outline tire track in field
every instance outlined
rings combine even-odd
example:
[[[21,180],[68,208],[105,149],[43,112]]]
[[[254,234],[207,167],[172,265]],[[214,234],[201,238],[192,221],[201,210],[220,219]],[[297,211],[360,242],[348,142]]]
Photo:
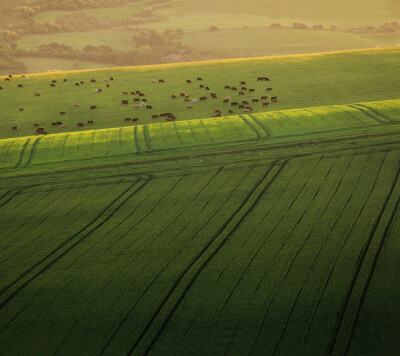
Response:
[[[25,163],[23,168],[27,167],[31,162],[33,158],[34,154],[36,150],[36,148],[39,142],[42,140],[43,136],[39,136],[35,141],[32,146],[29,157],[26,163]]]
[[[327,354],[332,354],[337,340],[337,337],[341,327],[344,315],[345,314],[352,294],[368,251],[369,250],[374,236],[385,211],[389,201],[392,196],[399,179],[400,173],[400,166],[399,164],[396,175],[389,192],[385,199],[378,216],[375,221],[366,243],[363,248],[358,258],[354,273],[350,285],[339,313],[339,315],[335,325],[334,331],[327,349]],[[392,212],[388,223],[386,227],[374,256],[373,262],[369,274],[365,283],[360,303],[358,304],[356,317],[353,323],[350,336],[346,346],[346,350],[349,350],[358,320],[361,307],[365,299],[366,294],[375,269],[378,260],[391,225],[400,203],[400,199],[399,197],[396,203],[396,207]]]
[[[356,155],[354,154],[347,166],[345,171],[342,176],[339,183],[338,183],[336,188],[324,210],[325,213],[325,211],[329,205],[329,204],[338,191],[347,172],[350,166],[352,161]],[[258,332],[257,337],[254,343],[253,342],[252,350],[254,349],[260,336],[262,329],[262,327],[265,323],[266,318],[270,307],[272,303],[271,301],[267,310],[264,315],[263,320]],[[257,291],[260,287],[265,278],[266,275],[268,271],[269,265],[268,267],[257,285],[255,291]],[[275,230],[277,225],[281,222],[282,218],[275,226],[273,231]],[[280,290],[281,285],[276,289],[276,290]],[[276,254],[273,256],[276,257]]]
[[[0,290],[0,297],[12,287],[21,281],[22,284],[0,303],[0,309],[4,307],[14,296],[47,269],[49,268],[92,233],[107,222],[128,200],[148,184],[149,179],[144,180],[142,184],[138,188],[134,189],[136,185],[140,184],[142,178],[135,182],[127,189],[114,199],[89,223],[72,236],[64,241],[52,251],[19,276],[16,280]],[[27,278],[27,280],[23,282],[22,279],[27,276],[37,268],[40,269],[31,276]],[[50,262],[50,259],[64,247],[67,247],[59,255],[54,257]],[[105,216],[108,210],[111,210],[106,217]],[[39,268],[43,263],[44,267]],[[83,232],[86,230],[90,230],[85,233]],[[71,242],[70,246],[66,245]],[[114,208],[111,207],[116,204]],[[48,261],[47,264],[44,263]]]
[[[139,146],[138,136],[137,131],[137,127],[139,126],[136,126],[138,125],[134,126],[134,131],[133,129],[134,135],[133,141],[134,140],[138,155],[139,154],[143,153],[142,152],[142,151]]]
[[[350,110],[348,111],[338,106],[333,106],[331,107],[337,110],[346,114],[355,120],[359,122],[364,126],[367,124],[356,116],[354,116]],[[375,119],[374,121],[376,121]]]
[[[179,141],[180,145],[183,146],[183,142],[180,134],[178,129],[177,128],[176,122],[173,122],[174,128],[175,131]]]
[[[357,105],[358,104],[349,104],[348,106],[358,110],[363,113],[367,116],[374,120],[384,124],[390,124],[391,122],[386,119],[382,120],[377,117],[376,117],[373,115],[366,109]]]
[[[147,125],[143,125],[143,134],[145,143],[147,148],[146,151],[150,151],[151,150],[150,143],[150,137],[148,133],[148,127]]]
[[[151,340],[144,353],[147,354],[163,331],[172,316],[194,282],[203,269],[218,252],[229,238],[243,221],[253,210],[269,187],[279,175],[288,161],[284,161],[274,175],[256,196],[254,202],[243,213],[236,223],[230,229],[229,226],[234,219],[243,209],[246,204],[252,197],[268,176],[272,170],[278,163],[276,160],[269,168],[266,173],[262,176],[239,206],[231,215],[228,219],[209,242],[180,274],[163,299],[160,305],[155,311],[142,331],[138,338],[128,350],[128,354],[132,354],[140,344],[157,317],[162,310],[173,295],[179,285],[190,270],[201,258],[207,252],[211,253],[200,265],[194,274],[189,280],[177,300],[172,307],[155,336]],[[217,245],[213,250],[208,251],[212,245],[224,231],[228,231],[226,235]]]
[[[251,114],[248,114],[248,115],[257,125],[261,127],[262,130],[266,133],[267,137],[271,137],[272,136],[268,128],[264,126],[256,116]]]
[[[31,139],[29,137],[25,143],[22,148],[19,159],[17,163],[14,167],[14,169],[19,167],[22,161],[24,154],[25,150]]]
[[[13,193],[14,193],[13,195],[4,201],[0,203],[0,208],[7,204],[9,202],[13,199],[23,191],[23,189],[20,189],[16,188],[18,189],[13,189],[6,192],[0,197],[0,201],[7,197],[9,195]]]
[[[309,270],[299,291],[293,304],[288,318],[284,329],[282,333],[278,343],[276,346],[274,353],[275,355],[279,350],[280,344],[284,336],[289,325],[290,319],[296,305],[298,299],[306,283],[309,276],[313,270],[313,268],[318,259],[321,250],[324,245],[325,241],[331,236],[329,234],[323,243],[322,243],[317,255],[314,259],[312,266]],[[365,204],[364,204],[362,209],[359,211],[356,219],[354,219],[355,223],[353,224],[351,229],[342,245],[342,248],[338,254],[338,257],[341,253],[343,248],[346,244],[359,218],[364,210]],[[366,203],[369,199],[375,188],[376,183],[382,167],[384,160],[380,164],[379,170],[376,176],[374,183],[371,188],[367,198],[365,200]],[[311,231],[299,250],[296,254],[296,258],[305,245],[308,239],[311,234]],[[360,181],[362,175],[365,169],[365,165],[353,192],[351,195],[352,196]],[[372,151],[367,161],[369,160],[373,152]],[[331,273],[333,273],[334,268],[332,268]],[[335,263],[332,265],[335,265],[336,261],[335,259]],[[327,209],[325,207],[324,211]]]
[[[381,113],[377,110],[369,106],[362,104],[354,104],[357,105],[359,107],[366,108],[364,109],[368,110],[372,112],[376,115],[391,123],[396,123],[396,121],[394,121],[391,119],[387,117],[383,114]]]

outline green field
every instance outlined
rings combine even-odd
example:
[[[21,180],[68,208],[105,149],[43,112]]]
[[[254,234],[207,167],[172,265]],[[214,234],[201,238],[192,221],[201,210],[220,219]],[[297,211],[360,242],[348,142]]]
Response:
[[[35,142],[27,142],[32,154],[21,156],[20,165],[1,172],[0,189],[0,271],[0,347],[8,354],[135,354],[300,354],[395,354],[399,347],[397,334],[399,290],[399,220],[397,215],[400,201],[400,132],[397,124],[386,121],[400,120],[398,102],[368,104],[368,115],[357,110],[346,116],[355,129],[338,138],[325,130],[336,120],[331,109],[317,108],[306,123],[293,112],[292,117],[280,120],[260,113],[251,124],[255,131],[265,136],[267,128],[278,135],[289,129],[299,133],[296,142],[274,145],[260,139],[214,149],[195,147],[184,154],[175,151],[173,142],[163,153],[156,151],[128,157],[122,153],[111,161],[77,160],[80,151],[86,158],[91,142],[78,133],[71,133],[65,148],[75,161],[58,165],[50,162],[58,150],[53,145],[62,134],[45,137],[35,148]],[[163,128],[150,127],[153,142],[170,139],[170,124],[165,123]],[[108,145],[97,131],[94,137],[105,152],[114,149],[116,144]],[[319,138],[304,140],[304,131],[320,130]],[[205,126],[212,127],[214,122],[207,120]],[[366,124],[371,132],[364,133]]]
[[[400,48],[387,48],[318,54],[235,60],[200,62],[196,63],[110,69],[94,71],[56,72],[34,75],[28,79],[17,76],[6,82],[1,76],[0,105],[0,138],[28,136],[36,133],[33,123],[37,122],[50,133],[60,133],[62,129],[50,125],[60,119],[67,127],[63,130],[70,131],[130,126],[123,121],[127,117],[138,118],[137,124],[160,123],[166,120],[161,117],[152,120],[152,115],[168,112],[175,114],[178,121],[211,117],[218,108],[224,116],[228,115],[228,110],[233,110],[234,115],[242,115],[244,111],[221,101],[228,96],[239,104],[245,99],[254,110],[253,113],[278,110],[392,99],[398,99],[400,92],[400,82],[392,79],[397,70],[400,57]],[[122,95],[123,90],[129,92],[138,90],[142,91],[153,110],[133,109],[135,95]],[[224,90],[225,85],[241,87],[240,81],[245,81],[247,89],[255,89],[254,93],[245,92],[245,96],[239,96],[238,91]],[[252,103],[252,99],[265,97],[278,96],[278,102],[265,107],[262,102]],[[197,100],[196,104],[187,103],[179,96],[182,92]],[[94,125],[78,130],[77,123],[81,122],[85,124],[89,120],[94,120]],[[256,81],[259,76],[268,76],[272,80],[268,82]],[[114,77],[108,89],[103,79]],[[152,79],[164,79],[165,83],[152,84]],[[210,98],[206,101],[198,101],[203,94]],[[198,88],[202,84],[210,87],[209,91]],[[104,89],[100,95],[93,92],[96,88]],[[57,80],[56,87],[50,87],[51,80]],[[74,83],[82,80],[86,83],[77,87]],[[120,100],[129,100],[129,105],[122,105]],[[217,94],[217,99],[211,99],[211,92]],[[203,77],[203,82],[196,82],[196,77]],[[11,129],[16,125],[20,128],[16,132]],[[186,79],[191,79],[193,84],[186,84]],[[92,105],[97,106],[97,110],[89,110]],[[269,92],[265,92],[268,87],[274,88]],[[192,105],[194,109],[187,109],[188,104]],[[75,108],[73,104],[79,104],[81,108]],[[170,99],[173,94],[179,99]],[[97,83],[90,83],[91,79],[95,79]],[[41,97],[35,97],[34,93],[39,93]],[[67,112],[62,117],[59,112]],[[65,77],[69,82],[62,82]],[[23,87],[17,88],[20,83]]]
[[[1,80],[0,101],[0,355],[12,355],[330,355],[396,355],[400,349],[399,337],[400,267],[400,83],[396,80],[400,51],[398,47],[311,55],[219,61],[158,66],[44,73]],[[133,109],[133,95],[121,94],[141,89],[153,110]],[[226,95],[237,101],[248,100],[254,112],[246,112],[221,101]],[[256,92],[241,96],[223,86],[239,86],[241,80]],[[206,102],[187,103],[178,95],[183,91],[192,98],[209,95]],[[175,113],[178,120],[152,119],[150,115],[168,111]],[[34,122],[48,130],[48,135],[35,134]],[[269,106],[250,100],[267,94]],[[138,123],[123,123],[126,116],[139,118]],[[66,126],[65,130],[50,123],[61,120]],[[216,109],[221,109],[223,116],[210,118]],[[271,77],[269,82],[256,81],[259,76]],[[200,83],[210,86],[210,92],[199,88]],[[269,96],[278,95],[278,103],[272,103]],[[107,89],[104,79],[114,77]],[[85,128],[77,129],[77,122],[84,122]],[[152,83],[152,79],[162,79],[166,83]],[[94,94],[95,88],[102,88],[104,93]],[[215,92],[219,99],[211,99],[211,92]],[[120,104],[126,98],[130,106]],[[226,117],[228,109],[235,113]]]

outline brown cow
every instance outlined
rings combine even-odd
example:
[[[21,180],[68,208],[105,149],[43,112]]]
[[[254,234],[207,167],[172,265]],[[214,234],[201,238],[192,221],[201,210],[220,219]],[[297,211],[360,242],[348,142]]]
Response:
[[[74,104],[75,109],[76,108],[80,108],[80,105],[78,104]]]
[[[134,109],[140,109],[140,105],[134,105],[134,107],[133,105]]]
[[[272,91],[273,88],[266,88],[267,93],[268,91]]]
[[[52,80],[52,83],[57,83],[57,80]]]
[[[89,120],[88,119],[87,124],[92,124],[93,126],[94,122],[93,120]]]
[[[67,114],[65,113],[67,112],[61,112],[58,114],[63,115]]]
[[[33,126],[35,127],[39,126],[39,123],[34,123]]]
[[[246,100],[244,101],[242,101],[243,106],[244,105],[248,105],[248,101]]]
[[[141,99],[139,98],[134,98],[134,102],[140,102]]]
[[[226,89],[230,89],[230,86],[227,86],[227,85],[223,88]]]
[[[251,92],[255,92],[255,89],[249,89],[250,94]]]
[[[66,82],[69,80],[65,78],[63,81]]]
[[[40,97],[40,94],[39,93],[35,93],[35,97]]]
[[[79,86],[80,85],[77,81],[75,84],[75,86]]]
[[[40,133],[44,131],[44,128],[39,128],[35,131],[38,133]]]
[[[244,92],[241,91],[237,94],[244,96],[245,95]]]
[[[96,83],[96,80],[95,79],[91,79],[91,83]]]
[[[242,92],[243,91],[246,91],[248,89],[245,87],[241,87]]]
[[[202,84],[200,84],[199,88],[204,88],[204,85]]]
[[[131,118],[126,118],[125,117],[124,122],[130,122],[131,120]]]
[[[21,112],[24,111],[24,108],[19,108],[20,113]]]
[[[233,110],[228,110],[228,114],[234,114]]]
[[[121,103],[125,105],[128,105],[129,104],[128,100],[121,100]]]
[[[264,101],[263,106],[268,106],[269,104],[269,102],[265,102]]]
[[[231,102],[231,106],[236,106],[239,104],[236,102]]]
[[[195,108],[191,105],[187,105],[186,109],[187,108],[188,109],[192,109]]]
[[[153,109],[151,105],[146,105],[146,110]]]
[[[201,77],[197,77],[197,81],[202,81],[203,79]]]
[[[13,125],[12,130],[17,130],[20,128],[18,126],[14,126]]]
[[[253,104],[254,103],[259,102],[259,99],[252,99]]]
[[[132,118],[132,120],[131,118],[132,122],[136,122],[140,119],[136,118]]]
[[[237,91],[237,88],[235,87],[231,87],[232,92],[233,91]]]
[[[159,79],[158,82],[160,83],[164,83],[164,80],[163,79]]]
[[[55,87],[57,85],[53,84],[50,84],[50,87]]]
[[[171,95],[171,99],[177,99],[177,96],[175,95]]]
[[[108,84],[105,85],[107,86],[105,87],[110,88],[110,85]]]
[[[56,122],[52,122],[51,125],[53,126],[57,126],[57,123]]]
[[[18,84],[18,88],[22,88],[24,86],[22,84]]]
[[[186,80],[187,85],[188,84],[192,83],[192,81],[190,80]]]
[[[84,124],[82,123],[77,123],[77,126],[80,127],[84,127]]]
[[[10,81],[10,79],[9,78],[5,78],[5,81]]]
[[[89,108],[92,110],[94,110],[98,107],[93,105]]]
[[[160,116],[158,115],[152,115],[152,119],[158,118]]]
[[[65,129],[66,127],[66,125],[61,125],[59,126],[61,129]]]
[[[124,95],[128,95],[130,94],[126,91],[123,91],[122,94]]]
[[[269,98],[266,96],[261,96],[261,100],[266,100]]]
[[[84,84],[84,81],[80,81],[80,84]]]
[[[246,85],[246,82],[245,81],[241,81],[241,85]]]

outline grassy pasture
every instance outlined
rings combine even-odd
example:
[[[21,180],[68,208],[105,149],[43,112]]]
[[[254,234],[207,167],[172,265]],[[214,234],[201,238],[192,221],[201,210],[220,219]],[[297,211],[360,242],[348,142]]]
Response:
[[[276,158],[266,146],[257,154],[244,148],[240,153],[216,152],[200,161],[201,156],[193,157],[189,166],[186,160],[176,157],[162,164],[138,162],[133,165],[117,165],[59,172],[43,171],[39,174],[24,176],[24,169],[0,180],[0,272],[0,348],[10,354],[172,354],[312,354],[338,354],[395,353],[398,348],[397,327],[400,316],[392,311],[398,306],[398,259],[400,226],[397,216],[400,198],[399,166],[400,154],[400,134],[389,139],[367,138],[359,148],[352,142],[338,142],[331,146],[321,143],[307,148],[294,146]]]
[[[214,149],[239,144],[272,144],[346,135],[392,130],[400,127],[400,100],[366,103],[297,109],[209,119],[198,119],[168,123],[164,123],[68,133],[62,133],[45,136],[32,136],[0,140],[0,168],[11,168],[19,170],[23,167],[39,165],[54,162],[70,162],[94,159],[99,160],[106,159],[121,160],[139,160],[152,153],[164,154],[173,150],[177,152],[194,152]]]
[[[400,48],[389,48],[307,55],[203,62],[184,64],[124,68],[89,71],[58,72],[30,75],[30,79],[25,79],[18,76],[7,82],[1,76],[0,105],[0,138],[27,136],[35,133],[33,123],[37,122],[50,133],[60,133],[60,128],[51,126],[52,122],[62,120],[67,126],[66,131],[76,131],[78,122],[95,121],[94,129],[127,126],[123,119],[130,116],[139,118],[138,124],[161,123],[163,118],[152,119],[152,115],[167,112],[175,113],[178,121],[211,117],[216,109],[220,109],[225,117],[231,108],[237,116],[243,111],[222,102],[222,98],[229,96],[235,101],[247,100],[254,109],[254,113],[259,112],[370,101],[392,99],[399,99],[400,83],[392,78],[397,69],[400,55]],[[122,95],[122,91],[131,91],[141,90],[153,110],[133,109],[135,95]],[[241,96],[236,92],[224,89],[225,85],[241,87],[240,81],[247,81],[246,87],[255,89],[254,93]],[[195,109],[187,109],[187,103],[178,95],[182,92],[197,100],[203,95],[207,95],[209,100],[192,104]],[[278,103],[271,103],[267,108],[260,102],[252,104],[250,100],[264,96],[278,96]],[[204,79],[202,83],[210,88],[210,91],[199,88],[200,82],[195,82],[198,75]],[[108,89],[102,79],[111,77],[115,78]],[[257,82],[258,76],[267,76],[271,78],[270,82]],[[152,84],[152,79],[164,79],[165,83]],[[102,88],[104,93],[98,94],[93,93],[96,88]],[[49,87],[53,79],[58,81],[55,88]],[[210,99],[211,92],[217,93],[218,99]],[[78,87],[73,84],[82,80],[86,83]],[[122,105],[121,100],[129,99],[129,105]],[[20,126],[18,131],[11,131],[13,125]],[[89,110],[92,105],[98,106],[96,110]],[[191,79],[193,84],[186,84],[186,79]],[[272,92],[266,92],[267,87],[273,87]],[[179,99],[171,99],[172,94],[177,95]],[[60,116],[60,111],[66,111],[65,116]],[[80,109],[74,108],[74,104],[80,104]],[[35,97],[34,93],[39,93],[41,97]],[[92,78],[98,81],[90,84]],[[63,82],[63,78],[67,78],[69,82]],[[18,88],[18,84],[22,84],[24,88]]]

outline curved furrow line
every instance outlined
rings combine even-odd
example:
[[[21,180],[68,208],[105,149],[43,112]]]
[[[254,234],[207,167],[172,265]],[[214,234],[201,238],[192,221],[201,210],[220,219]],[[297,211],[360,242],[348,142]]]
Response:
[[[96,230],[107,222],[128,200],[145,186],[146,186],[149,180],[145,180],[138,188],[130,192],[135,186],[142,181],[139,179],[104,208],[100,214],[99,214],[89,223],[72,236],[64,241],[52,251],[22,274],[13,282],[3,288],[0,292],[1,297],[3,294],[42,264],[43,264],[70,242],[72,242],[72,244],[66,248],[63,252],[50,261],[32,276],[27,279],[27,280],[0,303],[0,309],[4,307],[15,295],[43,272],[50,267]],[[121,199],[123,199],[116,207],[111,210],[107,217],[103,217],[110,208]],[[86,229],[90,230],[80,237],[79,237]],[[72,241],[77,238],[78,237],[77,241]]]
[[[374,114],[391,123],[396,123],[396,121],[394,121],[384,115],[378,111],[371,107],[363,104],[358,103],[360,104],[354,104],[360,107],[362,107],[373,112]]]
[[[249,126],[252,131],[256,134],[257,138],[261,138],[261,135],[256,128],[252,125],[251,124],[245,117],[244,115],[240,115],[239,117],[243,120],[246,125]]]
[[[365,114],[365,115],[378,122],[386,124],[391,123],[386,118],[384,121],[373,115],[366,109],[362,107],[358,106],[355,104],[350,104],[352,105],[347,105],[349,106],[360,111]]]
[[[386,209],[388,203],[391,198],[400,176],[400,166],[399,164],[396,175],[389,192],[385,199],[378,216],[374,223],[366,243],[360,253],[350,285],[339,313],[331,339],[327,348],[327,354],[332,354],[342,322],[345,313],[347,309],[350,298],[353,291],[367,253],[370,248],[371,243],[379,224]],[[384,234],[381,240],[374,259],[374,263],[365,285],[363,293],[367,291],[370,281],[369,277],[372,277],[375,266],[378,259],[384,242],[387,236]],[[392,211],[391,219],[395,216]],[[386,228],[390,229],[390,223]],[[350,343],[346,346],[350,348]],[[353,326],[354,328],[356,323],[355,322]]]
[[[24,167],[28,166],[31,162],[33,158],[36,148],[39,142],[42,140],[43,136],[39,136],[35,141],[32,146],[29,157],[27,161],[24,165]]]
[[[132,354],[139,345],[160,312],[170,299],[183,279],[191,269],[201,258],[224,231],[227,230],[229,225],[240,212],[251,198],[255,192],[263,183],[277,163],[276,160],[261,178],[255,185],[240,205],[231,215],[228,219],[209,242],[199,253],[179,276],[164,298],[135,342],[128,350],[128,354]],[[261,190],[257,195],[254,202],[250,206],[243,214],[217,245],[213,251],[209,251],[210,255],[203,261],[194,274],[189,280],[183,290],[178,297],[177,301],[173,305],[167,316],[156,334],[151,340],[144,353],[147,354],[154,344],[162,332],[177,308],[198,276],[204,268],[223,246],[236,229],[243,221],[254,209],[263,195],[278,176],[286,165],[287,161],[284,161],[275,174]]]
[[[151,151],[150,141],[150,137],[148,133],[148,129],[147,125],[143,125],[143,134],[145,143],[147,148],[146,147],[146,151]]]
[[[265,133],[266,133],[267,137],[271,137],[272,136],[267,126],[266,128],[255,115],[253,115],[249,114],[248,116],[258,125],[262,128]]]

